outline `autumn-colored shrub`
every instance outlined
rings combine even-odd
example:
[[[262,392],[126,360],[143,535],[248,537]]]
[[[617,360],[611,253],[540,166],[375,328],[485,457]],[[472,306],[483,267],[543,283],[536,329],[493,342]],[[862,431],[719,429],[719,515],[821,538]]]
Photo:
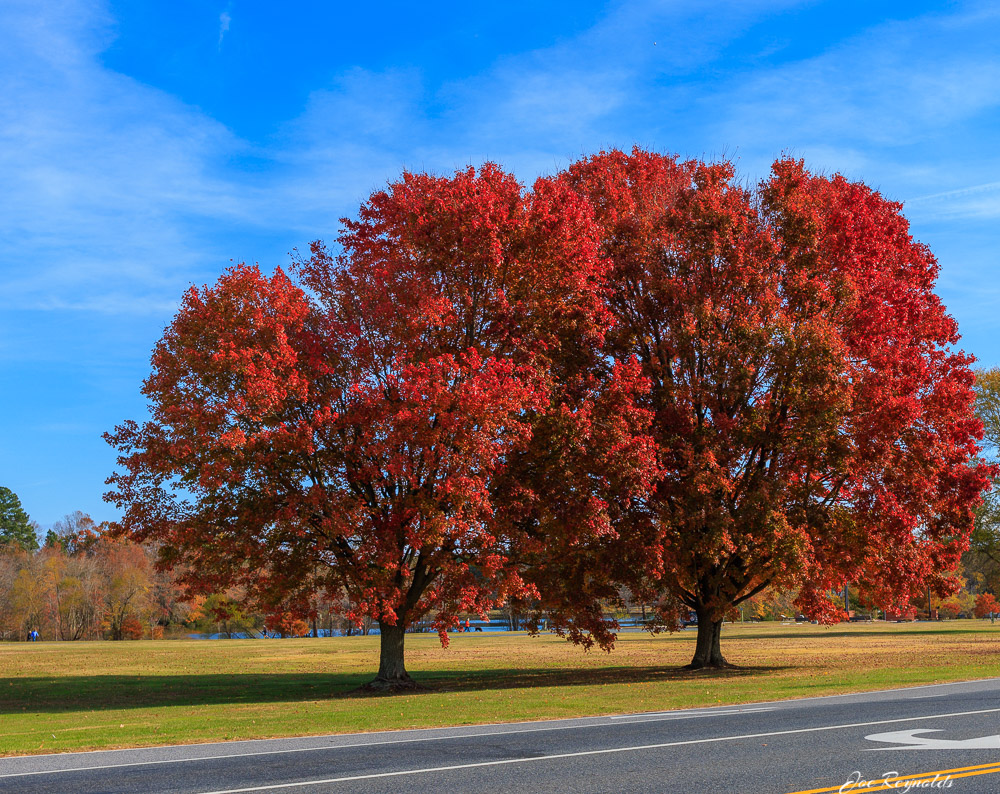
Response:
[[[992,593],[981,593],[976,598],[974,610],[975,617],[980,618],[985,618],[1000,613],[1000,604]]]

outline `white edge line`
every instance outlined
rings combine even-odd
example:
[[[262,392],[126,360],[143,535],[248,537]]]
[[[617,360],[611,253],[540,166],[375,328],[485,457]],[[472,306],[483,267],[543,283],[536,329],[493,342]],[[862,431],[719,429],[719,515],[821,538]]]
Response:
[[[643,713],[632,715],[632,719],[615,723],[597,722],[580,725],[561,725],[500,731],[471,733],[389,740],[384,741],[273,750],[166,759],[55,769],[7,773],[0,774],[0,779],[110,769],[218,760],[319,751],[332,751],[389,745],[496,736],[525,734],[529,733],[602,727],[664,721],[668,721],[744,713],[753,713],[776,710],[772,708],[753,708],[695,713],[675,712]],[[609,718],[623,720],[630,715]]]
[[[719,715],[726,715],[740,713],[752,713],[774,711],[775,707],[734,708],[711,711],[697,711],[682,713],[675,711],[649,712],[621,715],[614,715],[607,718],[613,720],[624,720],[640,722],[649,720],[643,718],[669,717],[674,719],[687,718],[707,717]]]
[[[244,794],[248,792],[256,792],[402,776],[476,768],[555,760],[616,753],[644,751],[669,747],[752,739],[886,724],[1000,712],[1000,708],[886,720],[751,734],[682,741],[548,755],[536,757],[509,759],[379,773],[251,787],[209,791],[201,794]]]

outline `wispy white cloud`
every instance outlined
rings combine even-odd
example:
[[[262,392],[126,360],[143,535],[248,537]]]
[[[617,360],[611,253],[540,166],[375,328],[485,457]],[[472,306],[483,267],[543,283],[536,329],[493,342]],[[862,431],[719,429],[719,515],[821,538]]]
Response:
[[[43,298],[23,308],[47,311],[78,312],[93,312],[106,315],[144,315],[171,316],[180,306],[180,299],[167,299],[159,297],[137,295],[133,292],[123,292],[115,290],[104,294],[92,295],[75,300],[68,300],[57,297]]]
[[[736,1],[715,5],[710,16],[701,3],[652,1],[614,3],[593,28],[542,49],[503,56],[483,72],[456,77],[440,85],[427,85],[418,71],[346,72],[330,85],[314,91],[303,115],[283,127],[279,158],[340,178],[327,183],[329,190],[354,197],[359,188],[366,192],[404,167],[445,171],[491,159],[514,169],[524,180],[562,168],[570,159],[603,146],[629,146],[638,139],[655,146],[659,143],[650,132],[689,112],[684,88],[663,90],[663,84],[695,75],[747,28],[771,13],[802,4],[804,0],[776,0],[764,3]]]
[[[0,152],[0,176],[6,188],[0,196],[0,264],[32,258],[32,268],[7,267],[0,303],[9,307],[128,313],[164,311],[186,282],[210,279],[230,257],[255,259],[259,251],[225,250],[242,233],[289,241],[282,251],[336,231],[338,218],[403,168],[446,171],[491,158],[515,169],[524,179],[562,167],[569,158],[600,145],[626,145],[639,133],[624,131],[621,120],[660,76],[694,69],[767,9],[733,2],[721,21],[707,26],[700,6],[661,2],[621,3],[586,33],[539,51],[508,55],[483,72],[428,86],[419,70],[348,71],[313,92],[301,115],[282,124],[275,135],[258,143],[244,140],[197,108],[106,67],[99,56],[114,40],[114,21],[102,7],[65,0],[55,4],[11,3],[0,11]],[[219,15],[219,44],[232,24],[231,7]],[[240,170],[240,158],[265,163],[263,170]]]
[[[992,192],[1000,190],[1000,181],[981,184],[962,188],[906,199],[906,204],[915,204],[919,202],[936,202],[964,198],[971,195]]]
[[[907,207],[948,206],[949,212],[981,217],[996,211],[993,192],[960,193],[979,164],[963,163],[948,146],[955,130],[1000,104],[1000,59],[987,44],[959,46],[977,29],[976,43],[993,40],[981,31],[998,18],[980,9],[882,25],[820,53],[775,67],[747,66],[719,80],[712,67],[728,45],[765,16],[802,3],[730,3],[709,18],[701,3],[619,3],[589,31],[540,50],[506,55],[484,71],[432,85],[418,69],[350,70],[314,90],[302,112],[267,139],[250,143],[199,110],[103,66],[98,56],[113,38],[109,15],[68,1],[50,11],[18,2],[0,12],[0,29],[18,32],[1,54],[0,90],[0,176],[8,188],[0,197],[0,261],[13,262],[31,254],[37,266],[9,274],[1,302],[11,305],[98,311],[164,312],[186,282],[208,279],[232,256],[255,258],[257,251],[222,250],[243,232],[288,240],[286,249],[335,232],[339,215],[350,214],[366,195],[405,168],[447,171],[489,158],[514,169],[524,179],[560,168],[571,158],[603,146],[642,144],[692,155],[735,155],[750,176],[760,175],[781,150],[805,157],[816,169],[841,172],[885,186],[889,196],[918,195]],[[233,20],[229,7],[218,17],[220,45]],[[240,170],[240,157],[265,163],[263,170]]]
[[[226,10],[220,13],[219,20],[218,48],[221,49],[224,37],[230,29],[232,18],[230,12],[232,8],[227,8]]]
[[[252,148],[217,122],[168,95],[104,67],[96,57],[112,38],[107,18],[99,12],[84,13],[78,4],[12,4],[0,9],[0,31],[18,31],[0,46],[0,176],[6,189],[0,193],[0,256],[6,283],[0,299],[6,306],[68,305],[110,307],[112,294],[120,295],[126,312],[138,305],[128,294],[170,288],[171,292],[202,269],[215,252],[198,231],[199,222],[218,221],[231,225],[258,223],[263,191],[237,174],[223,173],[220,162]],[[31,267],[14,266],[29,259]]]
[[[1000,110],[1000,53],[993,44],[1000,35],[1000,14],[980,4],[941,14],[932,14],[905,21],[887,22],[853,36],[816,55],[771,68],[756,69],[744,79],[729,82],[702,100],[721,109],[716,121],[706,124],[706,134],[716,140],[738,141],[758,170],[781,148],[804,154],[816,168],[840,171],[858,170],[854,175],[876,183],[886,183],[899,193],[941,192],[936,187],[967,184],[983,171],[985,155],[988,170],[997,166],[1000,153],[977,151],[975,163],[966,161],[966,130]]]
[[[904,200],[906,211],[910,214],[923,215],[933,213],[939,217],[992,219],[1000,218],[1000,180],[921,196]]]

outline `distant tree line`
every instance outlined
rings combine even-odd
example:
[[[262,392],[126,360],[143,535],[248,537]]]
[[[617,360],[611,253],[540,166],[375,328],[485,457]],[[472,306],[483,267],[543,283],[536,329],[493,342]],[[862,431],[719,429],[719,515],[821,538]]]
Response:
[[[155,544],[142,544],[110,536],[108,522],[98,524],[79,510],[54,523],[39,545],[38,525],[27,517],[16,495],[4,487],[10,505],[16,505],[17,527],[24,531],[6,532],[0,545],[0,641],[26,641],[34,631],[42,641],[159,639],[195,633],[230,638],[369,635],[376,623],[367,616],[358,621],[344,617],[350,608],[346,596],[332,597],[324,591],[312,591],[294,604],[274,604],[263,610],[238,586],[211,593],[187,593],[178,581],[181,570],[157,570]],[[512,628],[520,628],[517,609],[507,608],[495,612],[495,619]],[[430,620],[410,627],[415,631],[432,631]]]
[[[179,593],[170,575],[156,572],[153,565],[154,553],[137,543],[109,538],[102,533],[107,527],[97,525],[85,514],[76,512],[55,524],[48,532],[41,548],[33,538],[23,537],[17,542],[8,541],[0,550],[0,639],[27,639],[36,630],[42,639],[73,640],[105,638],[119,640],[161,635],[163,618],[169,620],[178,602]]]
[[[246,638],[368,635],[378,626],[369,618],[356,621],[344,617],[350,606],[347,596],[335,598],[318,589],[296,604],[262,610],[238,587],[206,595],[187,595],[177,580],[177,572],[156,570],[157,549],[149,544],[142,545],[107,535],[108,524],[98,524],[79,510],[57,522],[47,532],[43,544],[5,542],[0,548],[0,640],[27,640],[33,630],[45,641],[160,639],[198,633],[227,638]],[[973,548],[963,559],[958,591],[944,597],[932,592],[929,611],[926,592],[912,599],[909,606],[889,616],[910,619],[994,618],[1000,611],[996,596],[1000,583],[996,568],[980,565],[984,556]],[[798,592],[767,588],[727,615],[730,620],[788,620],[802,617],[796,605]],[[657,622],[656,605],[643,604],[625,589],[616,598],[602,605],[605,619],[651,626]],[[846,605],[840,595],[831,599],[853,615],[885,619],[886,612],[864,597],[864,589],[855,588]],[[487,615],[491,621],[511,631],[526,628],[525,606],[509,602]],[[433,616],[408,628],[412,631],[434,631]]]

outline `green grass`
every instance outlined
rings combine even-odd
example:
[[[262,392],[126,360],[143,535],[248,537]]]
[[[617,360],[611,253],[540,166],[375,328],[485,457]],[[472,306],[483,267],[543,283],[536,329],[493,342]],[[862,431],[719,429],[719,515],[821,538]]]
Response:
[[[378,638],[0,644],[0,755],[538,719],[750,702],[1000,676],[1000,625],[971,621],[953,621],[940,624],[873,624],[830,627],[764,624],[724,627],[723,653],[741,669],[691,673],[679,669],[693,654],[694,630],[654,638],[642,633],[623,633],[614,653],[584,652],[553,636],[490,634],[454,635],[450,648],[442,650],[435,635],[407,635],[407,667],[426,690],[397,696],[361,696],[353,691],[372,677],[377,666]]]

